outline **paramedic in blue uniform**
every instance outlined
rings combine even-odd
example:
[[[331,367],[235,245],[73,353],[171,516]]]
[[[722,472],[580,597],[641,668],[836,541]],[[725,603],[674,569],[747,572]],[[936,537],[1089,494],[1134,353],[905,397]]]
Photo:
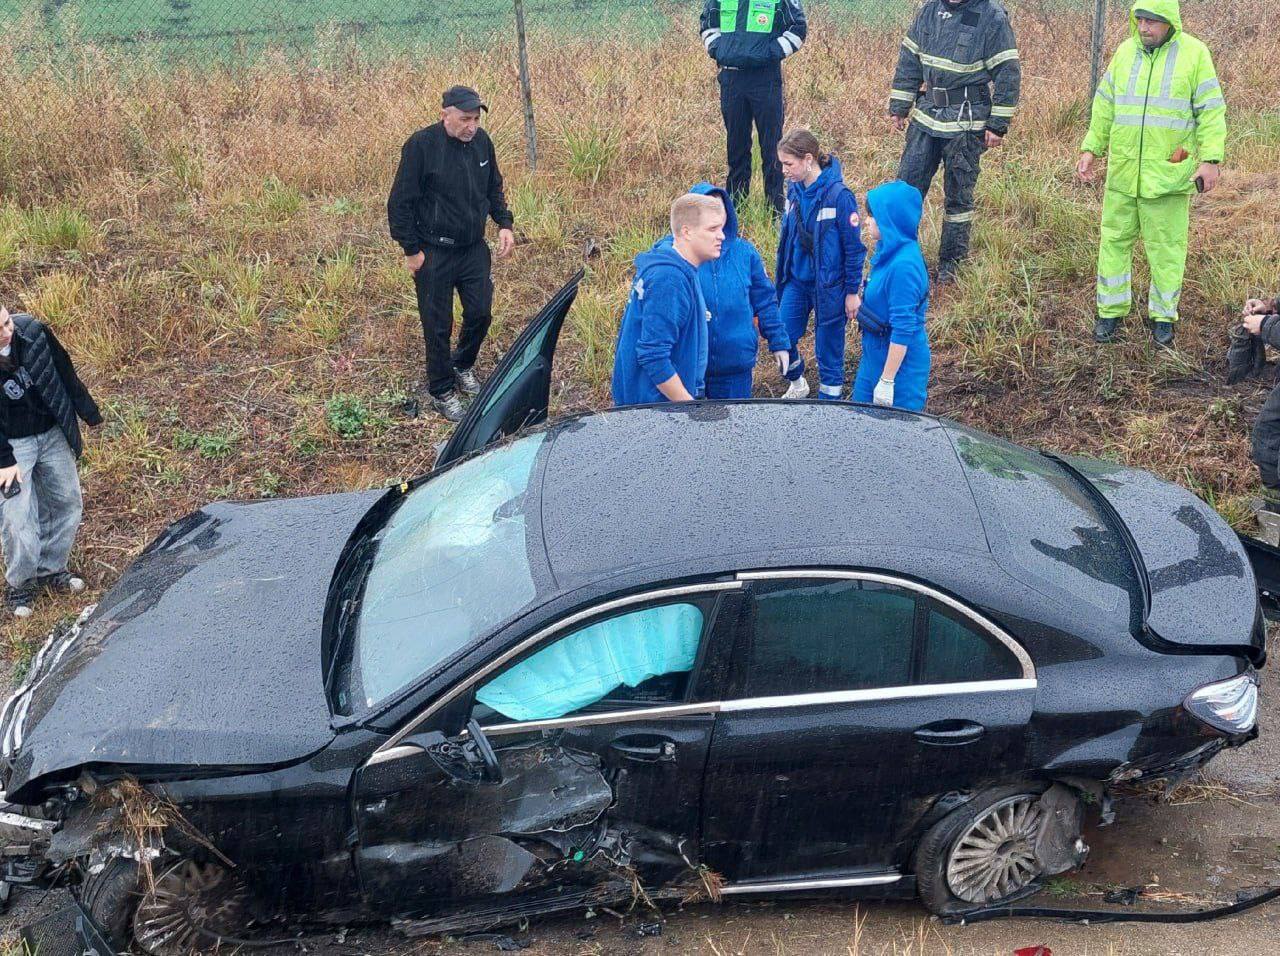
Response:
[[[917,188],[897,179],[871,190],[866,197],[862,229],[863,238],[874,245],[870,271],[857,317],[861,333],[862,354],[853,389],[853,400],[917,411],[925,410],[931,357],[925,323],[929,292],[928,274],[917,236],[924,198]]]
[[[811,392],[804,375],[805,365],[797,346],[806,331],[811,312],[814,317],[814,346],[819,372],[819,399],[841,399],[844,386],[844,358],[847,324],[855,318],[859,307],[866,253],[860,234],[858,208],[855,196],[843,180],[839,159],[824,153],[811,131],[797,128],[786,135],[779,145],[778,156],[791,183],[779,240],[775,278],[780,301],[780,312],[791,343],[789,367],[785,375],[790,384],[783,398],[803,399]]]
[[[704,396],[709,399],[744,399],[751,398],[754,372],[761,338],[766,341],[781,374],[785,375],[789,362],[789,338],[781,320],[775,288],[766,271],[760,254],[752,243],[739,235],[736,211],[730,195],[723,188],[704,182],[691,187],[690,194],[714,197],[722,202],[725,210],[724,241],[719,258],[703,263],[697,271],[706,306],[711,314]],[[673,241],[669,235],[663,242],[669,246]]]

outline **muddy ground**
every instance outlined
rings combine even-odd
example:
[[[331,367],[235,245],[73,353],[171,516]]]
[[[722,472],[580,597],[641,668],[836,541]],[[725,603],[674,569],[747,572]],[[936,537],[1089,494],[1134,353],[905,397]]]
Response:
[[[834,956],[950,954],[1011,954],[1025,947],[1046,946],[1055,954],[1115,954],[1121,956],[1270,953],[1280,929],[1280,901],[1219,921],[1186,925],[1152,924],[1079,925],[1041,920],[1005,920],[970,926],[945,926],[916,904],[790,899],[770,902],[698,905],[657,915],[648,912],[579,914],[459,939],[409,939],[386,927],[300,932],[295,942],[251,951],[341,956],[409,954],[476,954],[517,950],[533,956],[656,956],[673,952],[722,956]],[[1052,880],[1040,894],[1021,905],[1128,910],[1192,909],[1236,900],[1237,890],[1280,884],[1280,663],[1264,669],[1259,740],[1217,758],[1204,773],[1168,795],[1149,788],[1127,792],[1117,801],[1114,825],[1085,833],[1092,852],[1082,870]],[[18,893],[0,921],[0,935],[9,940],[15,929],[66,902],[61,894]],[[1143,893],[1131,907],[1104,903],[1107,891],[1141,888]]]

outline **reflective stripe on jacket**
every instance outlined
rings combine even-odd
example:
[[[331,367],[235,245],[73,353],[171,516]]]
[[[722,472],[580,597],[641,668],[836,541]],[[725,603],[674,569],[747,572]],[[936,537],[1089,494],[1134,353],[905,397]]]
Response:
[[[777,63],[799,50],[807,37],[807,19],[800,0],[705,0],[700,20],[701,37],[708,53],[720,66],[740,69],[767,66]]]
[[[1136,16],[1130,14],[1131,36],[1120,45],[1096,91],[1088,133],[1080,149],[1098,156],[1108,155],[1107,188],[1140,198],[1192,192],[1194,172],[1201,161],[1221,161],[1224,157],[1226,133],[1226,102],[1208,49],[1202,41],[1182,31],[1178,0],[1138,0],[1133,9],[1145,9],[1165,18],[1173,25],[1169,36],[1159,48],[1146,52],[1138,33]]]
[[[988,128],[1004,136],[1020,99],[1021,68],[1013,32],[1004,9],[993,0],[972,0],[957,6],[938,0],[928,0],[921,7],[902,43],[890,94],[889,111],[894,116],[907,117],[933,134],[945,137]],[[946,105],[936,104],[931,93],[935,90],[948,91]]]

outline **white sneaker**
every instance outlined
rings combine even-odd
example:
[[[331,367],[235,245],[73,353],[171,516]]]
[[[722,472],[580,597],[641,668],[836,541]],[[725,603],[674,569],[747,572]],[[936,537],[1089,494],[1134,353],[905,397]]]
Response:
[[[803,375],[792,382],[782,397],[784,399],[803,399],[808,397],[810,393],[810,387]]]

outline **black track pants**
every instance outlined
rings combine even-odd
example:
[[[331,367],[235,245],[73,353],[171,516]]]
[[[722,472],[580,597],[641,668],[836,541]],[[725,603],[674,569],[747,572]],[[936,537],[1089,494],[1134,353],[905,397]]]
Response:
[[[940,163],[945,167],[943,180],[945,211],[938,258],[942,262],[958,262],[968,256],[971,226],[975,210],[974,195],[980,170],[980,161],[985,148],[983,132],[967,132],[948,138],[933,136],[918,123],[913,122],[908,126],[905,145],[898,172],[898,178],[914,186],[926,195]]]
[[[1262,482],[1270,492],[1280,495],[1280,474],[1277,469],[1280,464],[1280,385],[1276,386],[1269,395],[1260,412],[1252,430],[1251,456],[1259,470]]]
[[[750,69],[722,69],[719,74],[722,116],[726,127],[728,171],[726,189],[736,201],[745,198],[749,194],[752,166],[752,130],[757,131],[762,160],[764,188],[767,199],[779,214],[783,211],[784,198],[781,165],[777,157],[777,147],[783,131],[784,109],[781,70],[778,66]]]
[[[455,388],[455,369],[468,369],[474,365],[492,320],[493,287],[490,250],[484,241],[466,247],[452,248],[431,246],[425,247],[425,263],[414,276],[418,305],[424,337],[428,389],[433,396],[441,397]],[[462,324],[457,347],[451,352],[453,321],[453,298],[455,289],[462,304]]]

